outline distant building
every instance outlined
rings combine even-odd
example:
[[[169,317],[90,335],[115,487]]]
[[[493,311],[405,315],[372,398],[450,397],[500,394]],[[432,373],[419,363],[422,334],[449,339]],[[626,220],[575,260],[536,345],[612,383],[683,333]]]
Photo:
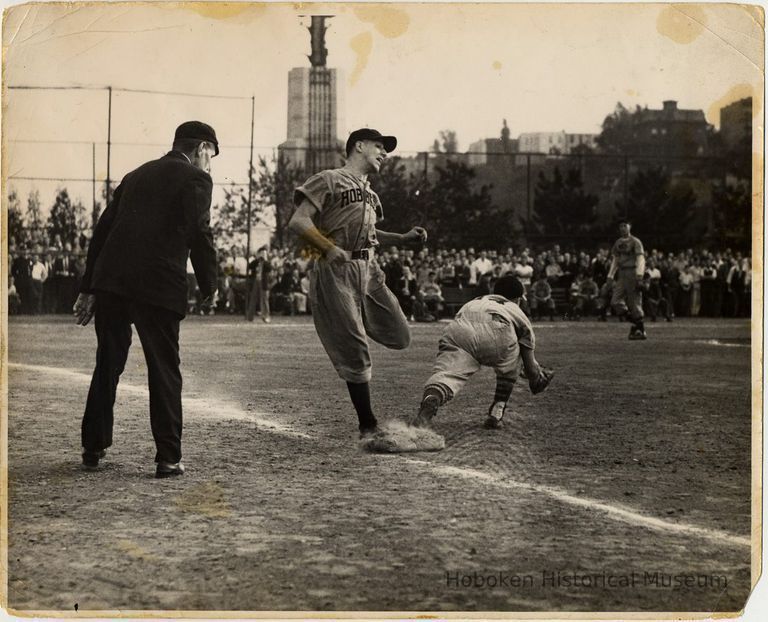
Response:
[[[518,141],[514,139],[510,140],[506,149],[502,140],[495,138],[487,138],[471,143],[467,155],[467,163],[471,166],[476,166],[490,164],[497,159],[495,156],[502,155],[508,153],[517,153],[518,149]]]
[[[541,132],[525,133],[521,134],[518,141],[519,145],[519,152],[526,153],[559,154],[566,155],[572,153],[577,147],[582,146],[590,148],[595,148],[597,135],[593,134],[570,134],[563,131],[559,132]]]
[[[520,135],[519,140],[520,151],[524,153],[540,153],[544,154],[557,153],[564,153],[567,147],[566,132],[542,132],[524,133]]]
[[[324,40],[326,16],[313,16],[309,30],[311,34],[312,53],[309,57],[312,67],[291,68],[288,77],[288,99],[287,140],[278,146],[279,154],[290,162],[303,168],[308,175],[321,170],[339,166],[342,161],[342,144],[338,137],[340,121],[341,96],[339,88],[340,76],[338,70],[326,67],[327,51]]]
[[[518,150],[518,140],[514,139],[510,139],[510,131],[507,125],[506,119],[504,119],[500,138],[488,138],[479,140],[470,144],[467,156],[467,164],[470,166],[480,166],[492,163],[496,161],[502,162],[503,158],[493,157],[502,154],[516,153]]]
[[[703,110],[687,110],[678,108],[676,100],[668,100],[663,102],[662,110],[641,109],[633,117],[633,139],[630,151],[640,154],[666,156],[701,156],[707,154],[709,145],[709,135],[712,128],[707,122]]]
[[[598,135],[594,134],[570,134],[566,134],[567,149],[567,153],[572,153],[580,147],[591,150],[596,149],[597,145],[596,140]]]
[[[720,111],[720,133],[724,147],[728,150],[732,150],[737,149],[747,143],[751,151],[752,129],[752,98],[748,97],[735,102],[727,106],[723,107]]]

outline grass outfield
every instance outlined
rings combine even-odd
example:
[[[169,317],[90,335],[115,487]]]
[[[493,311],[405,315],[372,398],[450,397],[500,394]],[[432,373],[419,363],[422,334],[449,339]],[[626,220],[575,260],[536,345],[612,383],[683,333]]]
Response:
[[[117,394],[115,443],[99,473],[79,469],[80,421],[95,354],[94,328],[77,328],[69,318],[9,318],[9,606],[24,611],[156,610],[447,611],[736,611],[743,607],[750,589],[750,326],[746,320],[692,320],[648,325],[648,342],[628,342],[626,323],[536,323],[538,360],[558,372],[547,392],[533,397],[523,381],[515,388],[502,431],[481,428],[494,388],[493,372],[482,369],[459,396],[439,413],[434,427],[446,437],[446,450],[431,454],[371,455],[358,451],[355,418],[342,381],[336,376],[307,318],[276,318],[271,326],[232,318],[190,318],[181,324],[181,353],[184,378],[184,478],[155,481],[144,363],[137,336]],[[443,325],[417,323],[410,349],[396,353],[373,344],[373,401],[378,417],[404,418],[416,409]]]

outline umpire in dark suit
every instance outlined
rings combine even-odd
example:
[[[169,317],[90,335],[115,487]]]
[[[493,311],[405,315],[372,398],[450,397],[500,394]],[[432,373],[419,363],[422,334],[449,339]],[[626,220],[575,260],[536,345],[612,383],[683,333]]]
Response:
[[[186,263],[191,258],[202,296],[209,300],[216,293],[217,259],[209,224],[212,194],[211,159],[220,152],[214,129],[198,120],[179,125],[176,131],[172,151],[161,158],[147,163],[127,174],[115,191],[113,199],[98,221],[88,251],[86,269],[74,309],[78,324],[86,325],[94,314],[98,346],[96,361],[82,424],[83,466],[94,470],[112,442],[113,409],[119,377],[124,368],[132,338],[132,324],[136,327],[145,355],[148,371],[151,427],[156,446],[156,477],[165,477],[184,474],[181,458],[182,413],[179,347],[179,328],[187,307]]]

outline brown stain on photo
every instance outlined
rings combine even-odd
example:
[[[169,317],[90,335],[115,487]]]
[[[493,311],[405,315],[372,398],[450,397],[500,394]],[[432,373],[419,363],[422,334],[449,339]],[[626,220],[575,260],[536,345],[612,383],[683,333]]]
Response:
[[[132,540],[122,539],[115,542],[115,548],[127,555],[134,558],[149,561],[159,561],[159,558]]]
[[[493,62],[492,66],[494,70],[501,70],[503,66],[501,62],[497,60]]]
[[[372,50],[373,44],[373,39],[370,32],[363,32],[350,39],[350,46],[356,57],[356,62],[349,79],[351,85],[354,86],[359,79],[368,63],[368,59]]]
[[[232,515],[222,487],[214,482],[206,482],[190,488],[177,497],[174,501],[178,508],[184,511],[200,514],[209,518],[225,518]]]
[[[407,31],[410,24],[410,17],[405,10],[391,6],[377,4],[366,6],[355,6],[353,10],[355,15],[360,21],[371,24],[378,34],[391,39],[399,37]],[[350,41],[350,46],[356,57],[355,65],[350,75],[349,82],[352,87],[356,84],[366,67],[373,48],[373,37],[371,31],[365,31],[353,37]]]
[[[741,5],[740,8],[741,8],[751,15],[755,22],[757,22],[762,29],[766,28],[765,27],[765,11],[762,6],[752,5]]]
[[[193,11],[203,17],[212,19],[225,20],[235,18],[239,21],[249,21],[258,18],[266,11],[267,7],[261,4],[242,2],[185,2],[177,5],[172,5],[168,8],[182,7],[187,10]]]
[[[721,97],[710,105],[707,110],[706,115],[707,121],[712,124],[719,123],[719,117],[720,109],[726,106],[745,98],[752,98],[753,114],[753,119],[759,116],[762,111],[762,97],[756,96],[755,88],[750,84],[744,83],[733,86]]]
[[[696,40],[706,29],[707,19],[705,11],[698,6],[687,4],[673,4],[662,9],[657,20],[657,32],[680,44],[689,44]]]
[[[410,18],[407,12],[402,9],[384,5],[372,5],[355,7],[354,12],[357,18],[365,22],[371,23],[379,34],[388,38],[395,38],[401,36],[407,31],[410,24]]]

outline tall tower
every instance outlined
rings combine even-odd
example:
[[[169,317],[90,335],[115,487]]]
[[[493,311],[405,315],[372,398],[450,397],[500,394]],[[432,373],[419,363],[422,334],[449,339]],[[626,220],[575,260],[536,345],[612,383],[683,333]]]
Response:
[[[280,155],[295,165],[302,167],[308,175],[321,170],[341,165],[341,143],[338,138],[339,112],[339,71],[326,66],[328,52],[325,46],[326,20],[333,16],[312,16],[309,30],[311,38],[311,53],[308,57],[312,67],[291,68],[288,77],[288,103],[287,140],[278,147]]]

